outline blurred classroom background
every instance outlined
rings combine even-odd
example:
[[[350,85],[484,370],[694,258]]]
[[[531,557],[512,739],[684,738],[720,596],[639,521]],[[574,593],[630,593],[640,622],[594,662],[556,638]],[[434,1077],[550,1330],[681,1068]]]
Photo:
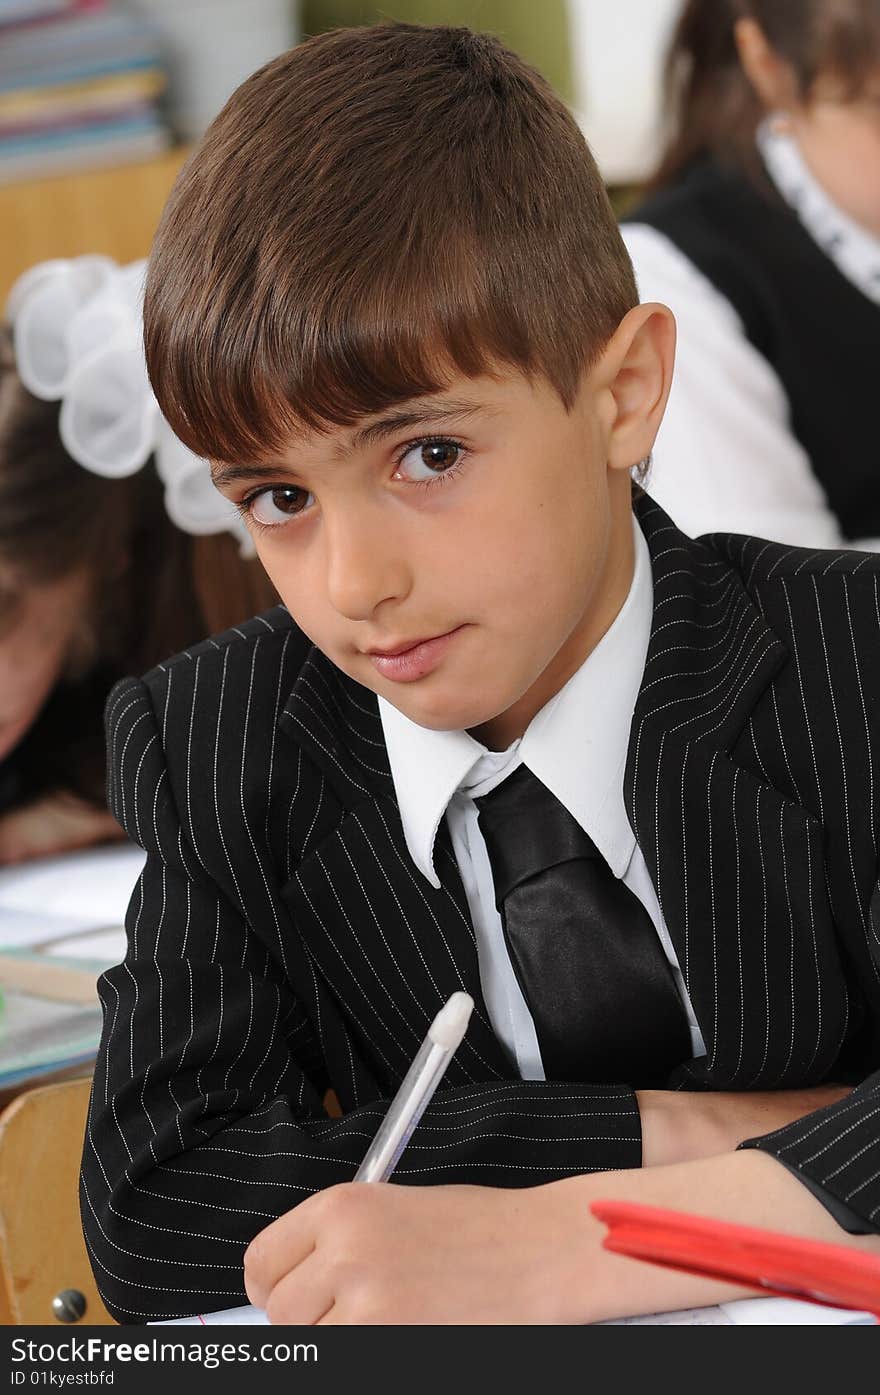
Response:
[[[620,204],[651,168],[658,152],[662,53],[682,0],[542,0],[390,0],[381,6],[358,0],[135,0],[0,0],[0,301],[25,268],[47,258],[102,252],[124,263],[145,255],[163,203],[186,153],[234,89],[251,72],[302,37],[333,27],[394,18],[418,22],[463,24],[496,33],[534,64],[574,108],[607,182]]]

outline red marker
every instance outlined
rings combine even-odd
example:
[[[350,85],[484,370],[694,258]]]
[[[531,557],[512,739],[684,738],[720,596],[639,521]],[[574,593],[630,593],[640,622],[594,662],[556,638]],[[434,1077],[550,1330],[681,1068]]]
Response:
[[[803,1239],[779,1233],[634,1203],[601,1200],[591,1204],[591,1213],[610,1228],[602,1243],[606,1249],[712,1279],[763,1289],[770,1293],[826,1305],[868,1311],[880,1320],[880,1258],[836,1244]]]

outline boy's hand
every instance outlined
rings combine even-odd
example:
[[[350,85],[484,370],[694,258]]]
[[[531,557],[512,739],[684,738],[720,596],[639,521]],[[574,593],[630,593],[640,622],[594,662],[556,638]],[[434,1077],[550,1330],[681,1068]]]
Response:
[[[532,1188],[506,1189],[471,1186],[410,1187],[392,1184],[341,1184],[314,1195],[270,1225],[253,1240],[245,1255],[245,1284],[250,1301],[265,1310],[271,1322],[301,1325],[382,1324],[487,1324],[578,1323],[711,1304],[749,1295],[747,1290],[637,1261],[601,1248],[605,1228],[593,1218],[588,1205],[597,1198],[628,1200],[799,1234],[880,1255],[880,1236],[847,1236],[810,1192],[772,1157],[751,1151],[670,1166],[578,1176]]]
[[[573,1209],[556,1184],[523,1190],[465,1186],[410,1187],[400,1185],[351,1183],[335,1186],[313,1196],[277,1220],[255,1238],[245,1255],[245,1285],[251,1302],[266,1310],[271,1322],[293,1324],[552,1323],[584,1321],[587,1310],[591,1252],[598,1254],[596,1239],[601,1230],[584,1204]]]
[[[642,1162],[645,1167],[690,1161],[732,1152],[745,1140],[769,1133],[827,1105],[835,1103],[850,1093],[851,1086],[823,1085],[804,1089],[737,1093],[733,1092],[680,1092],[656,1090],[638,1091],[636,1095],[641,1117],[642,1135]]]

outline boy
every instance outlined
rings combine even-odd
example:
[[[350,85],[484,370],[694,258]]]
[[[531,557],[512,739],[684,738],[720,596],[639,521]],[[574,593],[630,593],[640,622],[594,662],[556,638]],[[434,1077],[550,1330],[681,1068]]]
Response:
[[[285,606],[115,689],[108,707],[112,810],[150,855],[130,910],[128,959],[103,979],[106,1021],[84,1154],[82,1212],[97,1278],[110,1310],[127,1321],[255,1301],[277,1322],[580,1322],[728,1298],[737,1290],[635,1264],[601,1251],[589,1199],[626,1196],[876,1249],[880,1172],[876,1127],[880,964],[877,907],[878,563],[856,555],[808,554],[745,538],[685,539],[645,496],[631,506],[631,470],[649,454],[668,392],[675,330],[664,306],[641,305],[596,169],[573,122],[543,82],[495,41],[459,30],[391,26],[323,35],[271,63],[236,92],[181,176],[156,239],[145,301],[146,351],[157,398],[179,436],[212,461],[217,485],[242,511]],[[348,1185],[435,1011],[460,987],[477,1001],[468,1034],[395,1172],[393,1187]],[[321,1101],[332,1086],[344,1112],[329,1119]]]

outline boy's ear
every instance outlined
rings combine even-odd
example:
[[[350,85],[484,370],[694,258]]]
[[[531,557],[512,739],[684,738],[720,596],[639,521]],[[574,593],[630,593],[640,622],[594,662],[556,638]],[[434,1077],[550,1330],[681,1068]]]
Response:
[[[662,419],[671,384],[675,349],[675,320],[669,308],[658,302],[637,305],[626,314],[593,370],[592,377],[601,402],[600,412],[607,434],[606,453],[609,469],[630,470],[649,455]]]

